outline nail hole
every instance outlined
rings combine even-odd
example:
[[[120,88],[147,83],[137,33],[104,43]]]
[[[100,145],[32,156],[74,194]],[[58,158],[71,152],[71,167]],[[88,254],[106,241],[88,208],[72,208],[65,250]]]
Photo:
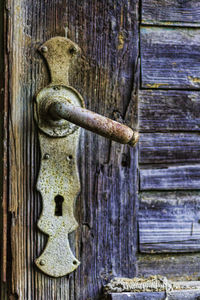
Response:
[[[72,155],[68,155],[66,159],[69,161],[73,159],[73,156]]]
[[[63,203],[64,199],[63,196],[59,195],[56,195],[54,199],[55,203],[55,216],[62,216],[63,214]]]
[[[75,261],[73,261],[73,264],[76,265],[78,263]]]
[[[77,52],[77,50],[73,45],[72,48],[71,46],[69,50],[70,54],[73,54]]]

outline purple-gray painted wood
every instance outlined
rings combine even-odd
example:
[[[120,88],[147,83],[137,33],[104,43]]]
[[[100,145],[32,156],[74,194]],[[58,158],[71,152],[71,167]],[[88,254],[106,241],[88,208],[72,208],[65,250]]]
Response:
[[[200,135],[197,133],[144,133],[140,134],[139,147],[139,160],[140,164],[156,164],[160,163],[162,164],[177,163],[175,164],[182,163],[199,163],[200,159]]]
[[[163,292],[151,292],[131,293],[114,293],[110,295],[109,299],[112,300],[167,300],[198,300],[200,296],[200,289],[195,289],[193,290],[181,290],[171,291],[167,293]]]
[[[200,89],[200,30],[198,29],[178,28],[162,27],[164,28],[152,27],[141,27],[141,84],[143,88],[182,89]]]
[[[146,254],[139,254],[137,263],[138,265],[138,270],[137,277],[148,277],[152,275],[160,275],[165,276],[169,279],[180,281],[181,280],[185,281],[186,280],[199,280],[200,274],[200,256],[199,252],[195,253],[165,253],[157,254],[153,253],[149,254],[145,253]]]
[[[169,25],[178,26],[200,26],[200,1],[198,0],[180,1],[182,0],[142,0],[141,7],[142,5],[142,23],[145,24]]]
[[[200,192],[161,192],[154,193],[141,193],[140,197],[139,224],[139,251],[143,253],[156,253],[169,252],[167,253],[176,252],[174,253],[183,252],[195,252],[200,250]]]
[[[146,165],[140,167],[140,191],[151,190],[188,190],[192,189],[199,190],[200,188],[200,164],[192,165],[154,165],[148,166],[150,165],[144,166]]]
[[[140,131],[145,132],[156,132],[179,131],[200,131],[200,93],[198,92],[187,91],[159,90],[140,90],[139,95],[139,123]]]

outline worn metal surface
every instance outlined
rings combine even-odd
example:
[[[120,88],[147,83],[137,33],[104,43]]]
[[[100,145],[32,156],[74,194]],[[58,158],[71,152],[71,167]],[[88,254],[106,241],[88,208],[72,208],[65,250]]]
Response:
[[[49,235],[49,239],[43,254],[36,261],[36,265],[44,272],[49,275],[56,277],[65,275],[76,269],[80,262],[74,256],[70,249],[68,238],[68,233],[76,229],[77,225],[73,215],[73,204],[80,187],[76,164],[76,150],[78,141],[79,131],[77,125],[121,143],[133,146],[138,140],[138,133],[127,126],[85,109],[83,100],[80,94],[68,84],[68,72],[70,61],[79,50],[77,46],[69,40],[61,37],[57,37],[51,39],[39,48],[48,63],[52,81],[50,85],[44,88],[37,94],[35,108],[35,116],[38,126],[41,131],[39,135],[42,158],[40,172],[37,187],[41,194],[43,199],[43,210],[39,221],[38,226],[43,232]],[[59,215],[56,214],[56,197],[60,197],[63,201],[60,205]]]
[[[64,136],[73,132],[76,127],[65,120],[67,120],[79,126],[98,134],[123,144],[127,144],[134,146],[137,142],[139,138],[139,134],[127,126],[115,121],[83,108],[77,107],[79,101],[82,102],[82,106],[84,106],[84,102],[80,94],[74,89],[68,86],[68,72],[71,59],[80,51],[79,47],[70,40],[62,37],[56,37],[49,40],[42,45],[39,50],[45,58],[49,67],[52,83],[49,87],[42,89],[37,97],[37,101],[40,105],[37,110],[38,114],[37,118],[40,129],[51,136]],[[51,104],[51,117],[57,120],[52,120],[48,114],[48,110]]]
[[[123,144],[128,144],[133,146],[137,143],[139,136],[137,132],[135,132],[129,127],[120,123],[98,114],[84,108],[72,105],[69,101],[60,101],[56,98],[54,102],[49,104],[49,112],[51,116],[59,121],[63,119],[67,120],[77,125],[93,132],[100,135]]]
[[[37,186],[37,188],[41,193],[43,201],[43,208],[42,213],[38,222],[38,227],[49,236],[48,242],[44,251],[40,257],[36,259],[36,264],[42,271],[51,276],[57,277],[65,275],[78,268],[79,262],[74,256],[70,248],[68,238],[68,234],[77,228],[77,223],[73,214],[74,201],[79,191],[80,186],[76,163],[76,151],[78,142],[79,130],[77,130],[73,133],[64,138],[52,138],[41,132],[39,134],[41,153],[41,166]],[[58,195],[62,196],[64,200],[62,204],[62,216],[56,216],[56,206],[55,197]]]
[[[49,275],[55,277],[63,276],[75,270],[80,263],[75,257],[70,248],[68,234],[76,229],[78,225],[73,214],[74,201],[80,189],[80,185],[76,160],[76,154],[79,135],[79,130],[77,126],[64,120],[58,121],[49,120],[42,114],[44,102],[48,99],[51,102],[56,96],[57,102],[67,99],[74,105],[84,106],[82,98],[73,88],[59,84],[68,84],[68,71],[69,65],[73,56],[72,49],[77,49],[79,48],[68,39],[57,37],[48,41],[40,48],[47,61],[51,75],[51,84],[40,91],[36,97],[35,114],[36,121],[40,129],[39,134],[41,153],[41,165],[37,185],[37,189],[41,192],[43,203],[43,209],[38,223],[38,227],[49,236],[47,244],[42,254],[36,259],[35,263],[40,270]],[[61,203],[56,203],[58,199]]]
[[[62,276],[71,272],[77,268],[79,262],[74,256],[69,247],[68,234],[76,228],[77,224],[73,215],[73,204],[80,187],[76,164],[76,151],[78,140],[79,131],[77,125],[121,143],[133,146],[138,140],[138,133],[127,126],[95,113],[85,109],[83,100],[80,94],[68,84],[68,71],[71,60],[79,50],[77,46],[69,40],[61,37],[49,39],[40,49],[48,64],[51,76],[51,84],[43,89],[37,94],[35,108],[35,116],[38,126],[41,131],[39,135],[42,158],[40,172],[37,187],[41,193],[43,200],[43,210],[39,221],[38,226],[43,232],[49,235],[49,240],[43,253],[36,261],[36,265],[44,272],[49,275],[56,277]],[[64,201],[59,204],[59,213],[57,216],[56,198],[58,197]]]
[[[76,54],[80,52],[78,45],[71,41],[71,40],[64,37],[59,37],[59,36],[50,39],[43,44],[39,49],[39,50],[43,56],[45,58],[48,65],[51,77],[51,81],[55,84],[63,84],[68,85],[68,74],[69,68],[73,58],[75,58]]]
[[[56,119],[58,120],[53,119],[47,115],[46,111],[50,105],[56,101],[56,103],[63,103],[63,101],[66,103],[70,103],[77,107],[80,106],[84,106],[84,102],[80,94],[73,88],[69,86],[59,85],[50,84],[50,85],[44,88],[38,93],[36,98],[35,117],[37,121],[38,127],[45,133],[50,136],[55,137],[63,137],[73,133],[79,128],[72,123],[66,120],[62,119]]]

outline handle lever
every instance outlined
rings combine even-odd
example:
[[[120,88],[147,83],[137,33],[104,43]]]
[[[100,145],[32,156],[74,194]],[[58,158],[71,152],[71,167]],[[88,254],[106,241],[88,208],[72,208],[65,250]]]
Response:
[[[47,114],[55,120],[65,119],[66,120],[77,125],[95,133],[110,139],[123,144],[128,144],[134,146],[137,142],[139,137],[138,132],[134,132],[132,129],[127,126],[96,113],[79,106],[71,105],[68,101],[64,102],[57,102],[56,100],[48,105],[47,106]]]

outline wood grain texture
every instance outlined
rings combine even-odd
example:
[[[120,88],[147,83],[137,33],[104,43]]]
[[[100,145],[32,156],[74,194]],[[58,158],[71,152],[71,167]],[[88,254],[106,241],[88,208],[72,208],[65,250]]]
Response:
[[[154,193],[142,193],[140,196],[139,225],[139,251],[143,253],[149,253],[176,252],[174,253],[183,252],[196,252],[200,250],[200,193],[196,192],[166,192]]]
[[[141,16],[143,24],[170,25],[179,26],[200,26],[200,1],[198,0],[183,1],[177,0],[142,0],[142,16]]]
[[[158,165],[142,167],[140,169],[140,191],[147,190],[188,190],[193,189],[200,190],[200,164],[194,165]]]
[[[191,300],[198,299],[198,298],[200,295],[200,289],[197,289],[193,290],[184,290],[167,292],[151,292],[131,293],[115,293],[111,294],[109,299],[114,300],[161,300],[166,300],[164,299],[173,300]]]
[[[139,160],[140,164],[156,164],[163,163],[161,164],[176,163],[199,163],[200,159],[199,155],[200,151],[200,137],[199,133],[146,133],[140,134],[139,149]]]
[[[186,254],[188,253],[170,254],[155,254],[142,254],[138,255],[138,277],[148,277],[152,275],[159,275],[166,276],[168,279],[177,281],[184,280],[190,281],[191,280],[199,280],[200,272],[200,253],[194,253]]]
[[[143,292],[139,293],[135,292],[137,293],[114,293],[110,294],[109,298],[107,299],[114,300],[137,300],[145,300],[149,299],[160,300],[164,300],[166,299],[166,295],[165,292]]]
[[[183,89],[200,89],[200,64],[199,60],[200,52],[200,30],[198,29],[161,27],[141,27],[141,86],[144,88]]]
[[[7,247],[8,239],[7,235],[8,233],[7,226],[8,228],[7,219],[8,215],[7,214],[8,196],[7,192],[8,182],[7,170],[8,162],[7,151],[8,153],[8,139],[7,141],[8,133],[8,108],[6,88],[8,83],[8,80],[6,72],[7,70],[5,64],[7,60],[7,56],[4,52],[4,48],[6,44],[6,33],[4,30],[6,23],[4,19],[4,1],[0,0],[0,63],[0,72],[1,76],[0,85],[0,178],[1,182],[0,187],[0,197],[1,201],[0,210],[0,234],[1,238],[0,255],[0,298],[7,300],[7,290],[8,286],[6,282],[7,260]]]
[[[8,56],[9,96],[8,100],[10,113],[9,124],[9,212],[11,243],[9,259],[13,263],[7,281],[12,282],[11,297],[22,300],[29,299],[75,300],[97,299],[101,296],[103,284],[113,276],[133,276],[135,272],[135,255],[137,243],[137,225],[136,221],[137,201],[137,149],[131,149],[127,146],[122,146],[90,133],[82,131],[79,155],[79,163],[82,191],[76,202],[75,213],[80,228],[70,237],[71,247],[81,262],[80,267],[68,277],[53,279],[39,272],[34,265],[34,259],[39,256],[46,243],[46,237],[35,227],[41,211],[41,199],[35,187],[40,157],[36,127],[33,118],[33,95],[50,81],[43,61],[37,51],[38,46],[51,37],[65,34],[80,46],[82,53],[77,62],[70,71],[70,84],[80,92],[85,100],[87,108],[117,120],[127,122],[130,127],[136,126],[137,118],[137,81],[136,77],[138,52],[138,1],[81,1],[62,0],[52,1],[8,0],[6,4],[7,26],[7,45],[6,49]]]
[[[139,126],[141,132],[155,132],[178,131],[200,131],[200,117],[199,113],[200,109],[200,93],[198,92],[187,91],[153,90],[140,90],[139,95]]]

